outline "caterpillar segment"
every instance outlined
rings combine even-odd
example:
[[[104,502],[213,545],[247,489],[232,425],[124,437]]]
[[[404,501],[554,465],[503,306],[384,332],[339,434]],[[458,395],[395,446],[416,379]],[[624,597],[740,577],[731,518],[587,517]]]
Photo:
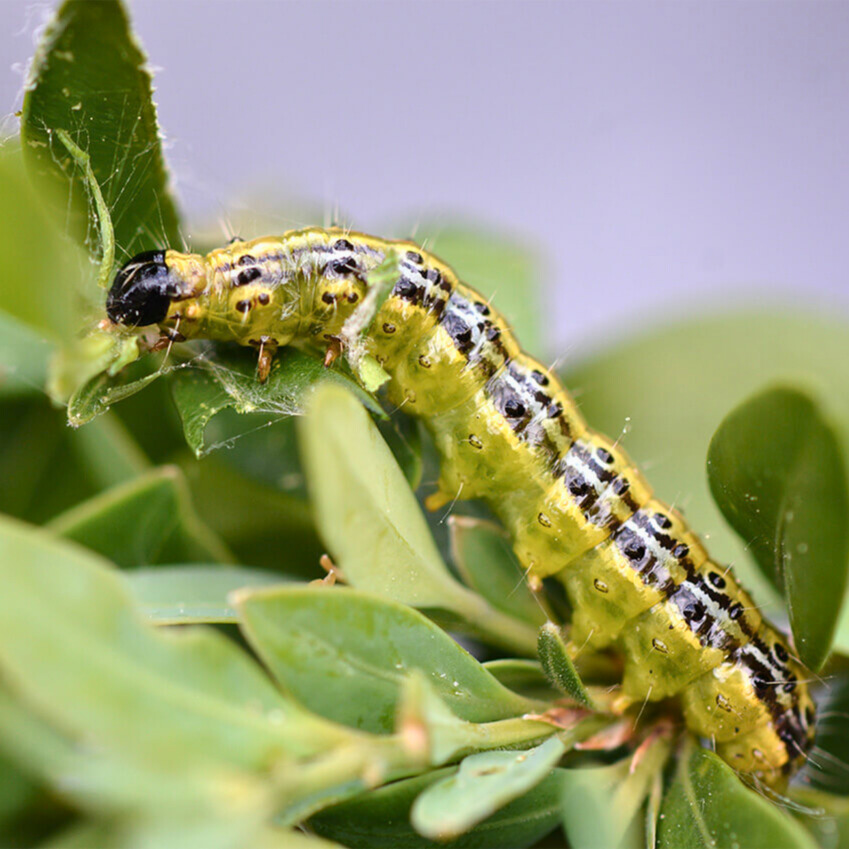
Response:
[[[369,274],[394,250],[399,259],[399,278],[360,341],[389,374],[388,400],[425,421],[441,457],[439,491],[428,500],[432,508],[456,499],[482,498],[501,519],[532,585],[551,575],[562,581],[574,609],[570,637],[573,648],[618,649],[625,661],[619,706],[678,697],[689,729],[712,742],[727,763],[770,784],[782,782],[804,759],[813,741],[815,714],[802,667],[792,659],[787,642],[763,617],[729,570],[715,563],[678,512],[654,497],[648,483],[619,445],[588,427],[556,375],[522,351],[503,317],[480,295],[460,282],[451,268],[413,243],[391,241],[337,229],[312,228],[249,241],[237,241],[203,256],[167,250],[138,255],[118,273],[106,303],[111,321],[132,326],[157,325],[167,338],[204,338],[252,346],[259,351],[259,379],[267,377],[276,349],[290,344],[332,358],[339,354],[344,323],[367,294]]]

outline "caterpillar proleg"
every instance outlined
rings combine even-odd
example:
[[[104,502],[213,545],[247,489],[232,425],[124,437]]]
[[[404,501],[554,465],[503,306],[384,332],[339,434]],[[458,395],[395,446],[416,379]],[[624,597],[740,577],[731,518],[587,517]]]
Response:
[[[391,241],[341,230],[313,228],[249,241],[237,241],[204,256],[167,250],[138,255],[119,272],[107,299],[107,313],[113,322],[134,326],[157,325],[171,339],[209,338],[256,347],[261,378],[267,375],[275,350],[289,344],[323,354],[338,352],[345,323],[368,292],[368,276],[393,250],[400,260],[398,280],[363,333],[362,345],[386,370],[388,399],[426,422],[442,459],[439,489],[429,507],[457,498],[483,498],[501,520],[532,583],[553,575],[563,583],[575,611],[569,636],[573,646],[616,647],[625,659],[620,705],[678,697],[689,729],[715,742],[717,752],[735,768],[772,784],[798,767],[813,742],[815,711],[800,667],[785,640],[763,617],[729,570],[713,562],[698,538],[674,509],[653,497],[650,486],[619,445],[588,426],[557,376],[521,350],[504,319],[478,294],[460,282],[451,268],[413,243]]]

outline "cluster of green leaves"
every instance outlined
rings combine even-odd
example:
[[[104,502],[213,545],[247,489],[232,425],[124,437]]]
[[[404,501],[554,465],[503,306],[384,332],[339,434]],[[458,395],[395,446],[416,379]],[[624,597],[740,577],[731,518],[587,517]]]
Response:
[[[660,496],[683,504],[717,556],[731,560],[775,616],[785,603],[799,655],[815,670],[823,666],[830,691],[807,785],[778,806],[745,786],[730,768],[696,743],[658,729],[635,757],[617,743],[621,724],[603,712],[603,664],[572,666],[558,629],[522,581],[522,572],[498,526],[470,515],[425,518],[414,492],[433,460],[416,424],[386,414],[352,377],[286,351],[265,387],[257,385],[246,352],[221,349],[170,353],[171,374],[151,354],[123,369],[109,368],[136,355],[104,334],[72,339],[84,322],[94,325],[103,310],[91,260],[105,257],[103,204],[112,218],[117,261],[146,248],[179,243],[180,216],[168,184],[144,62],[121,3],[66,0],[39,45],[23,112],[21,149],[8,144],[0,160],[0,242],[6,262],[0,298],[0,577],[0,845],[270,847],[531,846],[561,826],[571,847],[841,846],[849,839],[848,675],[849,615],[844,609],[847,551],[846,437],[839,423],[849,422],[849,336],[842,325],[813,317],[736,315],[701,319],[654,332],[566,371],[592,424],[615,434],[628,422],[627,446],[647,466]],[[466,229],[439,234],[433,247],[511,316],[522,340],[540,339],[534,264],[523,249]],[[319,557],[329,550],[336,570],[317,585]],[[48,383],[54,398],[74,389],[67,411],[46,401]],[[466,633],[474,656],[445,631]]]

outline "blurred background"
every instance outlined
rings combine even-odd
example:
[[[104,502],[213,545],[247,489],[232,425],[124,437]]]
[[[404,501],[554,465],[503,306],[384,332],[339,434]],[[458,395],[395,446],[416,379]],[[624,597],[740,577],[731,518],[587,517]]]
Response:
[[[765,299],[849,314],[849,52],[849,3],[722,3],[274,2],[208,3],[129,0],[130,12],[154,70],[160,118],[179,195],[192,221],[248,236],[332,219],[364,230],[401,236],[462,219],[502,231],[531,245],[544,266],[550,349],[570,356],[603,347],[651,321]],[[24,70],[50,3],[5,0],[0,38],[0,105],[19,109]],[[260,194],[279,212],[272,220],[251,213]]]

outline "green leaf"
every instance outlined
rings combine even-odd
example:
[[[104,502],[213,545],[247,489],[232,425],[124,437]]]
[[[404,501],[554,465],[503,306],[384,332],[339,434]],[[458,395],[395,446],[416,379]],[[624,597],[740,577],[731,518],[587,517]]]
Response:
[[[94,215],[80,169],[53,131],[63,128],[89,156],[94,174],[103,192],[113,223],[119,257],[129,257],[143,250],[182,245],[176,206],[169,191],[146,60],[131,32],[123,5],[115,0],[93,3],[82,0],[65,0],[46,29],[31,67],[21,123],[23,146],[32,166],[59,187],[66,202],[62,212],[72,214],[71,226],[78,238],[91,237]]]
[[[821,849],[842,849],[849,844],[849,799],[808,788],[796,787],[791,792],[792,803],[802,807],[795,812],[798,819],[815,838]]]
[[[486,752],[470,756],[463,760],[456,774],[442,779],[429,787],[416,799],[411,811],[411,821],[415,829],[424,836],[441,841],[451,839],[465,833],[513,800],[523,795],[548,777],[566,750],[566,746],[554,736],[535,749],[521,752]]]
[[[780,597],[753,564],[743,542],[725,522],[710,493],[703,467],[708,443],[727,412],[769,382],[788,378],[816,386],[840,421],[849,422],[849,339],[845,322],[804,314],[765,313],[761,311],[677,321],[668,327],[641,334],[567,371],[567,384],[580,396],[581,410],[593,427],[615,436],[628,429],[622,443],[636,462],[644,466],[659,498],[685,508],[688,521],[706,540],[714,560],[734,564],[735,575],[753,591],[759,604],[781,607]],[[849,607],[843,613],[836,646],[849,654]]]
[[[308,503],[304,500],[275,490],[256,482],[221,462],[218,456],[205,458],[200,464],[191,457],[183,466],[197,511],[234,553],[240,562],[293,575],[315,578],[323,577],[325,573],[318,564],[324,549],[317,536]]]
[[[745,542],[767,576],[783,590],[788,606],[794,639],[800,659],[813,670],[820,669],[828,654],[845,592],[849,567],[849,492],[839,440],[812,398],[792,388],[776,387],[754,396],[728,414],[712,439],[707,459],[711,490],[723,514]]]
[[[392,732],[402,684],[412,670],[420,670],[453,713],[467,721],[484,722],[518,715],[539,707],[504,688],[468,653],[420,613],[396,603],[353,590],[295,586],[240,591],[234,600],[242,618],[242,626],[252,646],[286,691],[315,713],[354,727],[373,732]]]
[[[526,745],[538,743],[552,736],[555,730],[551,724],[539,718],[516,717],[488,723],[473,723],[460,719],[443,701],[427,676],[419,670],[413,669],[403,682],[398,709],[398,730],[408,753],[419,757],[424,764],[438,766],[473,752],[504,748],[520,748]],[[569,730],[560,732],[560,736],[571,745],[596,733],[598,724],[595,717],[577,720]]]
[[[252,661],[227,638],[210,629],[156,629],[144,623],[117,574],[92,554],[6,519],[0,520],[0,580],[5,588],[0,597],[0,671],[11,688],[40,715],[102,751],[164,766],[219,763],[250,769],[268,768],[286,758],[314,754],[349,738],[349,732],[303,712],[283,696]]]
[[[316,523],[347,584],[418,608],[447,611],[460,618],[462,625],[491,641],[519,652],[533,653],[536,642],[533,629],[491,607],[484,600],[458,583],[450,574],[440,556],[418,504],[393,456],[360,404],[339,386],[321,386],[314,394],[309,411],[299,428],[305,469],[316,512]]]
[[[193,759],[166,766],[88,744],[59,733],[6,693],[0,690],[0,746],[6,747],[13,758],[81,810],[98,818],[83,828],[74,828],[61,835],[53,846],[120,846],[153,848],[173,843],[182,847],[233,849],[251,843],[253,835],[271,815],[269,792],[263,780],[229,767],[200,765]]]
[[[228,600],[228,593],[248,587],[259,587],[281,583],[285,578],[275,572],[224,566],[192,564],[141,568],[126,573],[125,578],[136,602],[146,616],[157,624],[164,625],[207,623],[237,623],[238,614]]]
[[[13,316],[0,311],[0,399],[13,398],[37,394],[45,384],[47,378],[48,362],[52,348],[51,343],[40,334]]]
[[[212,358],[198,360],[198,368],[183,369],[175,377],[173,388],[174,398],[183,423],[187,443],[198,458],[208,451],[204,442],[204,435],[208,422],[222,410],[230,408],[244,414],[262,412],[283,416],[301,415],[310,394],[319,383],[332,382],[348,387],[374,414],[383,415],[381,408],[374,398],[360,388],[352,378],[336,370],[325,368],[319,360],[295,349],[286,348],[279,352],[266,384],[260,384],[256,374],[256,353],[245,348],[219,349]]]
[[[451,516],[448,521],[453,560],[464,581],[496,608],[537,628],[547,621],[546,611],[528,587],[524,572],[510,546],[509,538],[500,527],[492,523],[465,516]]]
[[[840,676],[829,676],[827,685],[818,702],[815,745],[805,766],[804,780],[815,788],[831,793],[849,797],[849,679],[844,671]]]
[[[746,788],[732,769],[714,754],[691,743],[680,757],[675,778],[663,801],[658,830],[658,849],[714,849],[718,846],[765,847],[772,849],[813,849],[815,843],[797,822],[757,793]]]
[[[491,849],[496,846],[520,849],[534,845],[554,829],[559,818],[560,778],[561,770],[556,770],[524,796],[513,801],[458,839],[445,844],[438,844],[417,834],[409,824],[410,809],[417,796],[434,782],[454,773],[454,769],[443,769],[397,782],[321,812],[310,820],[310,826],[319,834],[338,840],[352,849],[432,849],[439,846],[447,846],[451,849]]]
[[[540,629],[538,639],[538,653],[541,664],[546,676],[552,684],[579,704],[591,710],[595,709],[594,703],[585,688],[573,664],[568,652],[559,627],[554,622],[548,622]]]
[[[150,371],[150,362],[145,359],[131,365],[112,376],[105,371],[97,373],[78,387],[73,393],[68,401],[67,414],[69,423],[74,427],[78,427],[89,422],[106,412],[111,406],[136,394],[167,372],[163,369]]]
[[[380,420],[376,422],[378,429],[392,452],[412,490],[417,489],[421,482],[423,471],[423,461],[422,430],[419,420],[399,412],[384,420]]]
[[[489,661],[483,664],[484,668],[496,677],[499,682],[510,689],[528,698],[544,701],[554,701],[560,697],[559,691],[554,688],[546,677],[539,662],[525,659],[506,658]]]
[[[462,281],[492,300],[493,306],[509,320],[525,350],[540,353],[547,347],[544,342],[540,317],[544,315],[541,288],[542,275],[537,259],[537,253],[532,246],[517,242],[514,237],[497,234],[459,224],[446,226],[441,223],[433,226],[424,225],[420,231],[429,249],[450,264]]]
[[[0,479],[13,483],[0,489],[0,511],[35,522],[42,522],[83,499],[88,498],[106,487],[134,477],[145,470],[148,462],[117,420],[106,417],[91,425],[85,434],[68,428],[63,413],[52,407],[43,397],[0,400]]]
[[[592,849],[602,846],[606,849],[623,849],[627,847],[642,847],[644,823],[637,814],[661,773],[670,749],[667,737],[659,737],[652,741],[635,762],[633,755],[611,766],[570,769],[563,776],[563,822],[571,849]]]
[[[114,487],[80,504],[52,520],[48,526],[53,532],[79,543],[107,557],[125,569],[158,563],[219,561],[232,563],[233,557],[212,531],[201,522],[194,510],[186,483],[178,467],[166,466]]]

